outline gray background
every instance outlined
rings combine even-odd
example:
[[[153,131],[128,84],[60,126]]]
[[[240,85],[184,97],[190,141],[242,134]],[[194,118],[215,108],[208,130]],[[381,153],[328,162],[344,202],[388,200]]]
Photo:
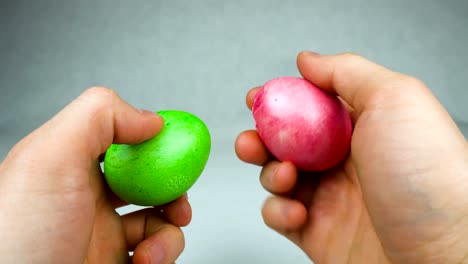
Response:
[[[253,127],[253,120],[244,105],[244,95],[248,89],[277,76],[298,75],[294,60],[299,51],[307,49],[326,54],[350,51],[359,53],[390,68],[416,76],[426,82],[468,135],[468,86],[468,1],[400,0],[336,1],[301,0],[293,1],[272,0],[204,1],[123,1],[0,1],[0,158],[4,157],[13,144],[45,121],[89,86],[98,85],[112,87],[127,101],[139,108],[158,110],[171,108],[189,111],[201,117],[211,129],[213,140],[212,154],[205,171],[189,194],[194,211],[193,223],[185,229],[187,248],[177,263],[311,263],[308,259],[292,244],[264,226],[259,211],[266,194],[258,183],[258,168],[238,162],[233,151],[233,143],[238,132]],[[123,213],[136,208],[129,207],[119,211]]]

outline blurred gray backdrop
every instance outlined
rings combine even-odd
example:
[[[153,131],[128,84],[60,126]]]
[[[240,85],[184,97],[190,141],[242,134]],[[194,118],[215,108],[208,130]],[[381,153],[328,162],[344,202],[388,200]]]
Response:
[[[468,135],[468,1],[404,0],[370,0],[366,1],[310,0],[284,1],[280,0],[194,1],[169,0],[151,1],[106,0],[56,1],[9,1],[1,0],[0,6],[0,155],[2,159],[17,141],[48,119],[89,86],[100,85],[114,88],[122,97],[136,107],[156,110],[177,109],[189,111],[201,117],[212,131],[213,149],[206,170],[189,193],[194,212],[193,223],[185,229],[186,249],[177,263],[311,263],[293,244],[265,227],[259,211],[266,196],[258,181],[259,168],[247,165],[237,160],[233,150],[233,143],[238,132],[254,127],[251,116],[244,104],[244,96],[248,89],[277,76],[298,75],[295,63],[296,54],[302,50],[311,50],[325,54],[350,51],[359,53],[392,69],[413,75],[423,80],[433,91]],[[128,206],[119,212],[124,213],[137,208]]]

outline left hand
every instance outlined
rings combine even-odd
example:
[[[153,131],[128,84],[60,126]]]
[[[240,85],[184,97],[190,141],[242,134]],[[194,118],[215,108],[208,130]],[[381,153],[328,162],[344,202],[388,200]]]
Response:
[[[121,216],[114,209],[125,204],[112,193],[105,183],[100,166],[99,157],[113,143],[137,144],[154,136],[163,128],[163,120],[157,115],[148,111],[137,110],[125,102],[112,90],[105,88],[90,88],[44,125],[29,135],[14,147],[0,166],[0,232],[2,239],[2,246],[0,250],[0,263],[126,263],[130,262],[129,251],[134,251],[133,263],[171,263],[180,255],[184,247],[184,236],[179,226],[188,225],[191,219],[191,208],[185,195],[170,204],[154,208],[149,208]]]

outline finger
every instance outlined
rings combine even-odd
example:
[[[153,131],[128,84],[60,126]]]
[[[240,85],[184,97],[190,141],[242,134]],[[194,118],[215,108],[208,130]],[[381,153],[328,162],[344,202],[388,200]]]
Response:
[[[261,87],[256,87],[252,89],[247,93],[246,100],[246,104],[249,109],[252,109],[253,102],[255,98],[255,96],[257,92]]]
[[[287,236],[288,233],[293,232],[301,228],[305,223],[307,219],[307,209],[303,204],[296,200],[289,199],[289,198],[273,196],[266,200],[262,209],[262,214],[265,224],[279,233]]]
[[[163,119],[158,115],[149,111],[143,110],[138,110],[131,106],[123,100],[111,89],[99,87],[95,87],[87,90],[38,130],[36,134],[44,139],[53,138],[56,143],[52,145],[49,144],[49,148],[57,148],[52,151],[56,155],[61,155],[65,157],[85,157],[93,159],[97,159],[113,143],[117,143],[134,144],[142,142],[156,135],[163,128]],[[47,140],[40,140],[43,142],[50,142]]]
[[[180,228],[173,225],[169,225],[159,218],[155,217],[147,219],[147,227],[145,231],[145,235],[146,239],[138,245],[134,251],[133,257],[132,259],[134,263],[158,263],[162,264],[175,262],[182,252],[185,246],[185,241],[184,236]]]
[[[134,263],[170,263],[175,261],[182,251],[185,245],[184,237],[180,228],[167,222],[162,218],[158,209],[153,208],[149,208],[128,214],[122,217],[123,224],[127,239],[128,251],[134,251],[133,259]]]
[[[262,165],[266,163],[271,157],[271,155],[261,140],[258,134],[255,130],[250,130],[244,132],[240,134],[236,140],[235,145],[235,151],[240,160],[249,163],[258,165]]]
[[[177,226],[186,226],[190,223],[192,216],[192,210],[189,202],[188,201],[187,194],[185,194],[174,201],[159,207],[163,211],[166,218],[169,222]]]
[[[148,218],[158,217],[163,218],[162,212],[157,208],[147,208],[129,213],[121,216],[124,231],[125,231],[127,242],[127,246],[129,251],[134,251],[137,245],[142,242],[145,238],[146,223]],[[170,225],[170,223],[166,222],[163,224]]]
[[[412,86],[423,87],[416,79],[394,72],[354,54],[345,54],[330,56],[323,56],[313,53],[307,52],[303,52],[298,55],[297,62],[299,70],[304,77],[321,88],[327,91],[338,95],[360,114],[366,107],[371,107],[378,103],[379,99],[390,93],[393,94],[400,94]],[[408,85],[408,80],[412,83],[418,83],[418,85]]]
[[[293,163],[289,162],[272,161],[265,166],[262,170],[260,176],[260,181],[263,187],[268,191],[274,194],[285,194],[289,193],[293,191],[296,184],[297,178],[297,172],[296,168]]]
[[[122,220],[124,224],[124,228],[127,232],[127,236],[129,243],[129,247],[133,249],[143,238],[139,235],[143,232],[137,230],[143,230],[144,223],[147,219],[148,215],[154,215],[164,219],[170,224],[178,226],[185,226],[189,224],[191,220],[192,214],[191,207],[187,199],[187,195],[185,195],[168,204],[152,208],[148,208],[141,210],[122,216]]]
[[[298,174],[294,192],[292,196],[294,199],[300,201],[307,209],[313,201],[316,191],[317,187],[320,183],[321,179],[324,177],[324,173],[320,172],[321,173],[313,172],[308,172],[300,171]]]

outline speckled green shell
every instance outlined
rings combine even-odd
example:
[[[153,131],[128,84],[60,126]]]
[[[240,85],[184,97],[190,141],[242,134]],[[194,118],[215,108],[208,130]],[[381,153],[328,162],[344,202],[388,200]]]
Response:
[[[205,124],[196,116],[187,112],[171,110],[157,112],[164,120],[164,129],[155,137],[138,145],[113,144],[106,153],[104,163],[104,172],[106,180],[113,192],[122,199],[132,204],[144,206],[156,206],[170,202],[181,196],[194,184],[201,174],[208,160],[211,146],[210,134]]]

